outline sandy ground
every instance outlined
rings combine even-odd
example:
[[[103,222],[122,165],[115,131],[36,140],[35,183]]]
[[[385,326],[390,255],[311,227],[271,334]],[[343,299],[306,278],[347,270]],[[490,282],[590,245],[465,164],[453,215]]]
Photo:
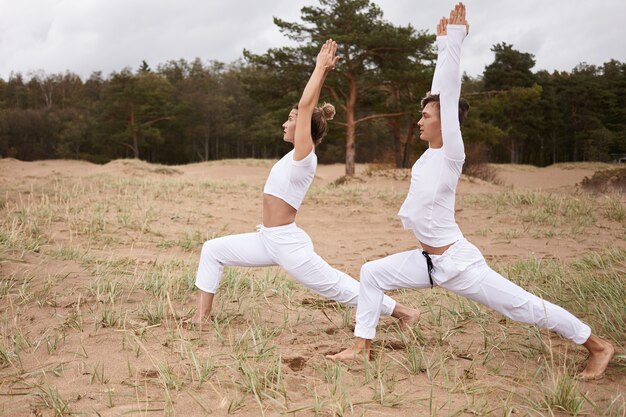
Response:
[[[0,255],[0,273],[4,287],[0,304],[5,350],[19,351],[19,359],[0,360],[0,415],[14,416],[69,415],[69,411],[91,415],[398,415],[506,415],[507,405],[518,415],[551,415],[537,406],[543,394],[532,391],[547,353],[524,355],[495,347],[496,353],[485,353],[477,325],[440,345],[450,351],[449,367],[443,363],[437,376],[407,373],[392,357],[397,348],[387,346],[389,371],[385,378],[372,376],[357,366],[335,368],[322,357],[349,343],[351,323],[341,326],[346,313],[291,282],[278,268],[237,270],[247,280],[270,279],[269,292],[256,298],[245,294],[221,304],[220,316],[229,322],[223,333],[182,329],[178,319],[193,312],[194,294],[177,297],[174,290],[158,296],[168,312],[164,320],[151,327],[141,310],[152,307],[158,298],[140,285],[153,277],[156,264],[180,260],[182,273],[193,276],[202,240],[207,237],[252,231],[261,220],[262,187],[273,161],[233,160],[175,166],[162,166],[124,159],[103,165],[64,160],[25,162],[4,158],[0,162],[0,196],[3,210],[17,216],[21,207],[35,206],[47,221],[36,230],[46,241],[35,251],[8,245]],[[626,205],[624,195],[594,195],[598,211],[580,215],[595,218],[591,225],[575,218],[553,222],[524,207],[506,205],[507,193],[588,198],[581,195],[579,182],[607,164],[565,164],[542,168],[495,164],[502,185],[461,177],[457,198],[457,220],[466,237],[479,247],[493,265],[505,266],[528,257],[566,263],[593,252],[626,248],[626,222],[605,217],[599,210]],[[357,165],[357,176],[342,186],[331,185],[345,173],[343,165],[320,165],[314,183],[298,215],[297,224],[309,233],[319,254],[332,265],[356,277],[362,263],[418,246],[413,234],[402,229],[396,214],[409,186],[408,170],[370,170],[366,165]],[[272,339],[289,400],[247,389],[239,350],[257,326],[277,327],[287,322]],[[604,380],[582,383],[578,389],[601,403],[618,398],[607,414],[623,412],[626,373],[622,364],[611,368]],[[122,282],[122,297],[110,308],[124,313],[123,323],[108,327],[100,325],[107,304],[96,295],[92,283],[103,278]],[[428,311],[428,303],[446,295],[441,289],[427,294],[415,291],[398,293],[402,301]],[[543,343],[555,344],[570,367],[584,359],[583,353],[557,337],[543,335]],[[211,359],[215,366],[201,385],[193,375],[193,355]],[[271,275],[294,293],[287,303],[271,292]],[[531,331],[521,325],[508,330],[524,343]],[[492,330],[503,321],[494,312],[482,312]],[[403,399],[396,404],[371,392],[385,384],[387,397]],[[256,369],[267,369],[260,353],[255,350]],[[484,365],[490,355],[498,356],[499,366]],[[341,373],[341,382],[328,382],[333,371]],[[599,409],[586,404],[586,415],[596,415]],[[625,340],[616,340],[618,351],[623,354]],[[170,373],[183,382],[168,384]],[[386,329],[393,325],[390,318],[380,324]],[[64,254],[70,250],[82,251],[82,256]],[[79,316],[82,326],[68,324]],[[101,271],[109,266],[114,271],[107,275]],[[427,341],[438,337],[426,331]],[[507,330],[493,330],[500,338]],[[462,376],[447,373],[451,368]]]

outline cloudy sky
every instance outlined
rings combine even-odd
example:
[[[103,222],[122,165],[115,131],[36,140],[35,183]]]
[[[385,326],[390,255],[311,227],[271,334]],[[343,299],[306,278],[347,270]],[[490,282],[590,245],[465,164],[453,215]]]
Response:
[[[173,58],[232,61],[242,56],[243,48],[259,54],[271,47],[287,45],[288,41],[275,27],[272,20],[273,15],[288,21],[298,21],[302,6],[318,4],[311,0],[0,0],[0,78],[8,79],[13,71],[27,75],[39,70],[49,73],[71,71],[86,79],[93,71],[102,71],[104,76],[128,66],[136,70],[143,59],[154,67]],[[481,74],[485,66],[493,61],[492,45],[504,41],[513,45],[516,49],[534,54],[537,62],[535,69],[569,70],[582,61],[599,65],[613,58],[626,62],[626,0],[571,1],[567,0],[466,0],[471,31],[463,52],[463,70],[473,76]],[[437,19],[454,5],[454,1],[430,0],[373,0],[383,10],[385,19],[399,25],[411,24],[416,28],[433,32]]]

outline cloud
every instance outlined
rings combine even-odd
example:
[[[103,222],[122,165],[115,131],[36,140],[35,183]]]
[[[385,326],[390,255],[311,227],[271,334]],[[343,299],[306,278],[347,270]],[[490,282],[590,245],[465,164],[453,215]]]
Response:
[[[288,21],[297,21],[303,5],[318,5],[316,1],[298,0],[276,0],[272,1],[242,0],[218,1],[185,0],[0,0],[0,77],[7,79],[12,71],[26,73],[41,69],[48,73],[71,71],[85,78],[95,71],[101,71],[106,75],[127,67],[136,69],[144,59],[152,66],[182,58],[231,62],[241,57],[244,47],[260,54],[269,48],[290,44],[273,23],[272,17],[276,16]],[[548,2],[537,0],[466,0],[472,29],[463,53],[463,69],[470,75],[479,75],[493,59],[491,45],[504,41],[513,45],[516,49],[534,54],[537,61],[536,69],[569,70],[582,61],[600,65],[612,58],[624,61],[626,57],[626,37],[621,36],[622,16],[626,16],[626,2],[619,0],[599,0],[574,5],[569,0],[555,0]],[[417,29],[433,32],[436,21],[454,2],[444,4],[439,0],[378,0],[386,19],[398,25],[410,24]]]

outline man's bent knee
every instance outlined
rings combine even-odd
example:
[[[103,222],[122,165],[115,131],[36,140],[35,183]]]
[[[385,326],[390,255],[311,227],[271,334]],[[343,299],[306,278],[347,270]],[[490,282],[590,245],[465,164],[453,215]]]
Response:
[[[377,281],[377,273],[378,269],[375,262],[368,262],[361,266],[360,275],[360,279],[361,285],[364,285],[372,287],[379,288],[379,285]]]

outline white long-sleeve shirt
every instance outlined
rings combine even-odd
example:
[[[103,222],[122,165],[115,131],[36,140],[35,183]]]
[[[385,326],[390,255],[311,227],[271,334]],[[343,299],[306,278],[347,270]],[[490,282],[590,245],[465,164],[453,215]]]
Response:
[[[455,242],[463,237],[460,229],[455,220],[455,194],[465,157],[463,141],[458,116],[458,106],[461,88],[460,58],[461,46],[466,35],[466,27],[462,25],[447,25],[447,36],[441,36],[437,38],[438,57],[430,93],[440,95],[440,115],[443,144],[442,148],[429,148],[416,162],[412,168],[411,185],[406,199],[398,213],[405,229],[412,230],[420,242],[433,247],[441,247]]]

